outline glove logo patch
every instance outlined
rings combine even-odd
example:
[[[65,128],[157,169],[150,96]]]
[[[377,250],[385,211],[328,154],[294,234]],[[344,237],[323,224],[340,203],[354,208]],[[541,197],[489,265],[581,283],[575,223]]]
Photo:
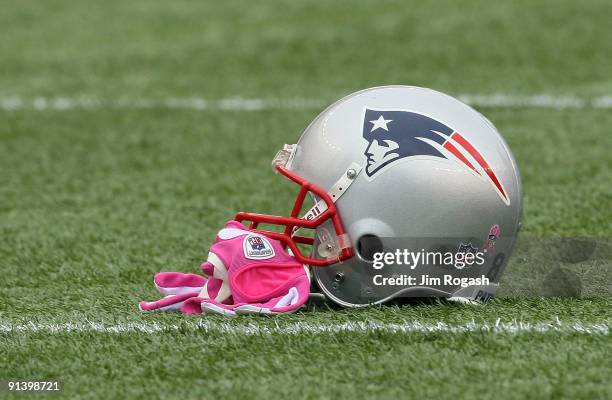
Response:
[[[269,259],[275,256],[275,253],[273,248],[269,241],[264,237],[260,235],[251,234],[245,237],[243,243],[243,248],[245,257],[249,259],[260,260]]]

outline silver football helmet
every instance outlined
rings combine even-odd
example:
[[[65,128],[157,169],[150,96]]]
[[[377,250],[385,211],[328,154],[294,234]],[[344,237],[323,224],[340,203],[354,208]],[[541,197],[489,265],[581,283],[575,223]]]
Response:
[[[296,145],[285,145],[272,163],[277,170],[302,187],[290,215],[286,217],[241,212],[236,215],[238,221],[251,221],[250,227],[283,242],[299,260],[311,266],[316,283],[328,298],[343,306],[358,306],[383,302],[399,296],[431,296],[483,301],[494,295],[519,230],[522,205],[522,192],[518,168],[508,146],[490,121],[469,106],[452,97],[430,89],[405,86],[374,87],[354,93],[330,105],[307,127]],[[374,265],[378,254],[396,254],[407,250],[414,254],[484,252],[484,264],[465,267],[441,262],[439,258],[430,263],[409,267],[396,259],[383,267]],[[302,210],[307,193],[315,204],[310,209]],[[281,231],[260,229],[260,224],[281,226]],[[311,246],[310,255],[303,250],[304,246]],[[314,235],[303,234],[310,229]]]

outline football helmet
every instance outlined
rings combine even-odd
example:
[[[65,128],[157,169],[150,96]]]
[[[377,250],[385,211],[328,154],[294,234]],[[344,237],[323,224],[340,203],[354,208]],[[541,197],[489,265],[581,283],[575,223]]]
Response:
[[[508,146],[491,122],[473,108],[450,96],[430,89],[407,86],[385,86],[367,89],[348,95],[325,109],[306,129],[296,144],[283,146],[272,163],[276,170],[301,187],[289,216],[280,216],[239,212],[234,219],[251,223],[249,227],[282,242],[300,262],[311,266],[316,283],[327,297],[342,306],[359,306],[383,302],[401,296],[430,296],[483,301],[494,295],[519,230],[522,207],[522,189],[517,165]],[[445,264],[436,259],[431,264],[408,268],[396,260],[383,268],[375,265],[377,254],[396,253],[403,249],[416,253],[443,251],[455,254],[482,250],[485,263],[467,268]],[[314,205],[310,209],[303,209],[308,193]],[[460,279],[470,277],[488,278],[481,280]],[[412,281],[404,279],[413,274]]]

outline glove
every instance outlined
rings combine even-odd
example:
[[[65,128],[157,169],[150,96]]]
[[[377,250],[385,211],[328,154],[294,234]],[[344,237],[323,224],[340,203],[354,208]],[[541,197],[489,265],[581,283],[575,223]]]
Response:
[[[139,307],[140,311],[180,311],[186,300],[195,297],[206,297],[215,299],[219,301],[229,301],[231,304],[231,296],[227,284],[224,285],[222,281],[213,277],[209,278],[199,275],[190,273],[170,272],[160,272],[154,276],[154,283],[159,292],[167,296],[159,300],[151,302],[140,302]]]
[[[180,311],[186,314],[210,312],[231,316],[238,314],[268,314],[293,312],[300,308],[308,299],[310,284],[308,269],[289,255],[278,241],[270,239],[258,233],[250,231],[238,222],[230,220],[218,234],[210,250],[207,261],[202,264],[202,270],[205,276],[172,272],[163,272],[156,275],[154,281],[159,291],[167,296],[155,302],[140,302],[141,311]]]
[[[211,253],[216,256],[209,257],[210,265],[204,265],[204,270],[215,277],[228,282],[233,302],[224,302],[211,296],[190,298],[183,306],[182,311],[195,311],[199,305],[201,311],[231,316],[238,314],[272,314],[293,312],[300,308],[308,299],[310,288],[310,279],[307,267],[301,264],[284,249],[280,242],[248,230],[240,222],[230,221],[218,234],[216,242],[211,248]]]
[[[202,313],[201,308],[188,300],[192,298],[200,298],[198,299],[210,298],[220,302],[225,302],[232,303],[231,295],[228,283],[216,276],[214,276],[215,272],[214,263],[218,263],[215,253],[209,252],[208,259],[201,266],[204,276],[190,273],[170,272],[160,272],[154,276],[154,283],[159,292],[167,296],[159,300],[151,302],[140,302],[139,307],[140,311],[181,311],[187,314]],[[221,278],[226,278],[226,273],[217,268],[216,272],[219,273]]]

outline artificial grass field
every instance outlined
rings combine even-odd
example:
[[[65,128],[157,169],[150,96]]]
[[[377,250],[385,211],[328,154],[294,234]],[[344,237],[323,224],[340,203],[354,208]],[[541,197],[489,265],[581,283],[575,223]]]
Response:
[[[288,398],[612,398],[612,353],[609,260],[604,258],[603,295],[574,298],[501,298],[481,307],[434,303],[340,311],[323,308],[278,318],[242,317],[230,320],[215,316],[144,315],[137,312],[137,300],[158,298],[150,278],[159,270],[196,271],[218,229],[239,210],[285,214],[296,189],[270,170],[270,160],[283,143],[293,143],[325,104],[363,87],[396,83],[430,87],[452,94],[575,96],[589,100],[612,93],[612,43],[608,28],[612,7],[606,2],[575,3],[567,1],[491,3],[485,2],[290,2],[156,3],[138,0],[130,2],[2,2],[0,10],[0,253],[0,379],[61,379],[66,398]],[[610,242],[612,214],[612,109],[586,106],[577,108],[525,107],[477,107],[499,128],[512,149],[521,169],[525,194],[522,240],[581,236]],[[255,110],[185,109],[164,105],[164,99],[201,98],[214,101],[227,98],[270,99],[282,104],[291,99],[315,100],[296,107],[271,107]],[[101,98],[100,106],[53,109],[36,106],[38,98]],[[416,329],[406,332],[388,328],[400,324],[453,327],[492,326],[508,323],[519,329]],[[136,327],[126,332],[90,329],[54,332],[52,323]],[[134,107],[141,98],[159,100],[158,106]],[[365,322],[360,328],[335,329],[353,321]],[[523,329],[521,324],[544,324],[551,329]],[[48,327],[38,332],[27,325]]]

